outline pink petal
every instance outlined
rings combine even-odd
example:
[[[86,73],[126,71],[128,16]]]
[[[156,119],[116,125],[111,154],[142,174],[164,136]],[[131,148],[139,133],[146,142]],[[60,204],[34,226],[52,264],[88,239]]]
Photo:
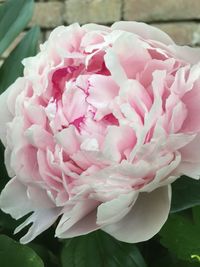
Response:
[[[185,94],[183,98],[182,99],[183,103],[184,103],[188,113],[186,118],[182,126],[182,131],[185,132],[195,132],[200,131],[200,104],[199,106],[200,100],[200,92],[199,88],[200,84],[199,81],[194,87],[192,90]]]
[[[165,164],[164,166],[158,164],[158,170],[156,171],[154,179],[141,188],[141,192],[151,192],[159,187],[170,184],[172,182],[175,180],[175,175],[177,179],[180,175],[180,172],[177,176],[176,169],[179,165],[181,161],[181,157],[180,153],[177,152],[174,156],[174,160],[172,160],[169,164]]]
[[[89,96],[87,97],[87,101],[94,106],[97,110],[98,114],[98,118],[100,118],[110,113],[111,113],[111,109],[109,107],[110,102],[118,95],[119,88],[110,76],[96,75],[92,75],[89,80],[90,87],[89,88]],[[95,117],[97,118],[97,114]]]
[[[63,111],[68,121],[72,123],[77,119],[84,116],[86,112],[87,106],[86,99],[86,95],[81,89],[75,88],[71,87],[67,88],[63,95],[63,104],[64,108]]]
[[[112,48],[108,48],[110,49],[107,49],[105,56],[104,55],[105,64],[108,69],[109,70],[114,81],[120,86],[127,80],[126,72],[125,71],[121,65],[120,62],[120,58],[119,60],[118,56]]]
[[[152,59],[148,51],[145,46],[146,46],[146,43],[144,42],[135,35],[125,32],[121,33],[121,34],[117,40],[116,39],[112,47],[112,51],[117,57],[121,66],[125,72],[126,75],[128,79],[136,79],[136,75],[142,71],[147,63]],[[133,42],[134,44],[134,50],[133,47]],[[117,68],[117,64],[116,66],[116,70]],[[129,51],[129,53],[126,52]]]
[[[80,147],[80,142],[78,134],[76,128],[72,125],[68,126],[70,127],[64,129],[57,134],[55,136],[58,143],[63,147],[65,152],[69,155],[76,153]]]
[[[184,103],[180,101],[174,108],[173,107],[171,119],[169,123],[169,132],[171,132],[175,133],[181,130],[181,128],[183,125],[185,120],[186,120],[188,113],[188,111]]]
[[[133,148],[136,142],[136,137],[134,132],[132,128],[124,125],[124,126],[119,127],[115,126],[112,126],[108,128],[108,132],[105,138],[105,141],[103,149],[103,153],[107,159],[111,160],[116,161],[118,162],[126,157],[130,152]],[[123,137],[127,136],[126,137],[126,138]]]
[[[63,187],[63,183],[62,179],[61,174],[58,175],[55,169],[52,169],[48,161],[48,152],[42,150],[38,150],[37,155],[37,161],[41,164],[37,164],[39,165],[39,172],[43,180],[43,183],[47,189],[51,189],[59,192],[62,188]]]
[[[152,101],[150,95],[149,95],[147,90],[136,80],[129,80],[131,79],[127,80],[120,89],[119,96],[120,96],[122,100],[124,100],[131,105],[131,106],[137,114],[143,118],[145,113],[147,113],[150,108],[152,104]]]
[[[33,104],[29,104],[25,105],[26,112],[26,116],[27,116],[31,124],[35,124],[42,125],[44,128],[46,124],[46,115],[44,110],[40,105],[39,107],[39,103],[35,103]]]
[[[131,151],[130,159],[133,160],[137,152],[140,148],[142,144],[144,144],[147,134],[150,130],[153,126],[154,127],[158,119],[159,119],[163,112],[162,103],[162,95],[164,91],[165,82],[166,76],[166,71],[156,70],[153,74],[152,88],[154,99],[154,101],[149,111],[150,112],[145,113],[144,120],[144,127],[140,129],[140,127],[136,132],[137,142],[132,152]]]
[[[54,141],[52,136],[53,135],[48,132],[40,125],[37,125],[35,124],[33,125],[27,129],[24,133],[30,144],[37,148],[45,149],[48,147],[49,149],[54,147]]]

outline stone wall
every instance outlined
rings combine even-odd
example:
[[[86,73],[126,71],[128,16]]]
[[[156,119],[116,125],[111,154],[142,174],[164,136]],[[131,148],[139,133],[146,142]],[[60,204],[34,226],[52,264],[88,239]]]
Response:
[[[75,22],[83,23],[94,22],[104,24],[109,24],[119,20],[135,20],[148,22],[162,29],[172,36],[176,42],[180,44],[199,45],[200,43],[200,0],[72,0],[58,1],[52,0],[50,1],[39,1],[36,3],[34,16],[31,24],[39,24],[48,35],[48,31],[61,24],[69,24]]]
[[[81,24],[90,22],[94,22],[109,25],[118,20],[131,20],[144,21],[162,29],[170,35],[177,43],[182,45],[185,44],[195,46],[200,46],[200,0],[45,0],[37,0],[35,4],[35,9],[32,21],[29,26],[37,24],[42,28],[41,43],[48,37],[50,31],[57,26],[62,24],[67,25],[77,21]],[[3,55],[6,57],[13,46]],[[15,45],[16,44],[23,34],[16,40]]]

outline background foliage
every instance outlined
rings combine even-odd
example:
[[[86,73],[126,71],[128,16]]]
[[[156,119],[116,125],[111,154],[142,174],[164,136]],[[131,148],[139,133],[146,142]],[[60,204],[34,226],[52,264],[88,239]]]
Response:
[[[88,235],[66,240],[59,240],[54,237],[54,227],[52,227],[28,245],[22,245],[18,242],[20,234],[13,236],[13,231],[20,222],[14,220],[9,216],[0,211],[0,266],[7,267],[13,266],[18,267],[113,267],[117,266],[130,267],[191,267],[200,266],[200,205],[200,182],[186,177],[182,177],[173,184],[173,195],[171,213],[167,222],[158,235],[151,239],[150,241],[137,244],[127,244],[116,240],[102,231],[97,231]],[[21,31],[25,29],[32,16],[33,8],[34,4],[33,0],[9,0],[4,4],[0,5],[0,55],[8,48]],[[21,62],[23,58],[36,55],[40,31],[38,27],[32,27],[6,60],[0,69],[0,92],[2,92],[18,77],[23,75],[23,66]],[[0,192],[9,180],[4,165],[4,149],[2,145],[0,147]]]

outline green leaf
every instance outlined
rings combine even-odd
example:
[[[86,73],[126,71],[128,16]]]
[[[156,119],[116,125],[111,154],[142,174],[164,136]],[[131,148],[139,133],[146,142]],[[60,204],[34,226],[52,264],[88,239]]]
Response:
[[[199,263],[194,261],[192,262],[177,260],[177,262],[173,263],[175,262],[167,262],[166,259],[162,258],[161,257],[159,262],[156,262],[156,264],[151,266],[154,267],[199,267],[200,265]]]
[[[45,264],[45,266],[52,267],[60,267],[57,257],[48,249],[47,248],[46,246],[39,244],[38,244],[31,242],[31,243],[27,245],[32,249],[38,254]]]
[[[28,57],[33,56],[36,54],[37,50],[39,35],[40,31],[38,27],[34,27],[26,34],[22,40],[5,61],[0,70],[0,93],[2,93],[8,86],[14,82],[17,77],[22,76],[23,72],[23,66],[21,62],[25,57]]]
[[[135,245],[123,243],[118,241],[107,234],[101,231],[97,231],[87,235],[67,240],[63,248],[61,253],[61,257],[62,267],[110,267],[122,267],[120,266],[129,267],[147,267],[139,251]]]
[[[6,184],[9,180],[6,169],[4,163],[4,148],[0,141],[0,170],[1,174],[0,183],[0,192],[2,191]],[[9,229],[13,230],[16,226],[16,222],[10,215],[6,214],[0,210],[0,227],[3,228]]]
[[[195,262],[196,261],[192,262],[181,261],[177,262],[177,263],[173,265],[169,265],[165,267],[169,267],[169,266],[172,267],[199,267],[200,266],[199,263]],[[163,265],[158,266],[160,267],[160,266],[164,267]]]
[[[0,170],[1,174],[0,183],[0,193],[4,187],[9,180],[9,177],[8,177],[4,162],[4,148],[1,142],[0,143]]]
[[[177,260],[179,259],[172,257],[172,256],[168,251],[168,255],[164,256],[166,257],[161,257],[158,253],[157,256],[157,261],[150,265],[152,267],[198,267],[200,266],[198,262],[194,259],[193,261],[190,262],[190,261]],[[156,251],[152,252],[155,253],[155,252]]]
[[[184,214],[171,214],[168,220],[160,232],[161,240],[161,244],[168,248],[170,252],[175,253],[178,258],[182,260],[192,261],[193,263],[196,259],[192,256],[195,255],[200,256],[200,206],[192,208],[192,215],[191,217]]]
[[[0,266],[5,267],[44,267],[44,265],[42,261],[36,253],[30,248],[24,245],[22,245],[8,237],[4,235],[0,235]]]
[[[6,3],[0,6],[0,55],[2,54],[9,45],[18,35],[25,27],[28,23],[32,16],[33,11],[34,1],[32,0],[7,0]]]
[[[16,220],[13,219],[10,215],[6,214],[0,210],[0,227],[1,227],[5,230],[12,230],[12,231],[16,228],[19,223],[17,222],[16,224]]]
[[[176,180],[172,185],[172,200],[171,211],[172,213],[187,209],[194,206],[199,205],[200,205],[200,181],[188,177],[182,176],[182,177]]]

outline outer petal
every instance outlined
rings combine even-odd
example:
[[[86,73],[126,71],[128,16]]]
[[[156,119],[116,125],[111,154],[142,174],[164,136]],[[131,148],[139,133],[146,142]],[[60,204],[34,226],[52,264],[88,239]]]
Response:
[[[184,174],[195,179],[199,179],[200,177],[200,134],[196,134],[198,135],[188,144],[184,147],[179,150],[181,154],[182,161],[174,171],[175,175],[177,175],[179,176]]]
[[[141,242],[149,239],[155,235],[161,228],[167,219],[169,213],[170,207],[171,193],[171,189],[170,184],[169,186],[161,187],[157,189],[150,193],[141,193],[131,211],[119,222],[104,227],[101,229],[113,236],[117,239],[125,242],[132,243]]]
[[[111,31],[109,27],[106,26],[93,23],[89,23],[84,25],[81,27],[85,30],[90,31],[98,31],[109,32]]]
[[[180,177],[181,175],[185,175],[194,179],[199,180],[200,178],[200,165],[198,161],[198,163],[194,163],[185,161],[184,163],[184,161],[182,162],[181,162],[179,166],[174,170],[173,175],[176,175],[176,177]]]
[[[32,225],[29,229],[26,235],[21,238],[20,241],[23,244],[29,243],[31,241],[37,236],[41,233],[43,232],[51,226],[56,220],[60,214],[60,209],[52,208],[50,209],[41,209],[36,211],[23,223],[18,227],[16,228],[14,233],[18,233],[20,231],[25,227],[31,223],[32,223]]]
[[[197,134],[195,138],[192,138],[194,139],[179,150],[181,154],[182,160],[182,161],[186,162],[184,161],[195,163],[199,163],[200,165],[200,134]]]
[[[27,194],[27,187],[25,186],[15,177],[9,181],[1,193],[0,198],[0,207],[5,213],[9,213],[13,218],[18,219],[22,217],[33,210],[32,204]]]
[[[127,21],[121,21],[113,24],[111,28],[114,30],[122,30],[134,33],[146,39],[150,39],[158,41],[163,43],[167,45],[174,44],[173,40],[165,33],[162,31],[152,26],[145,24],[146,23]]]
[[[174,44],[174,45],[171,46],[171,44],[169,47],[174,53],[176,56],[183,60],[187,62],[190,62],[191,64],[195,64],[199,62],[200,60],[200,50],[199,48],[195,48],[187,46],[179,46]]]
[[[79,235],[88,233],[95,230],[99,228],[96,224],[96,211],[95,214],[95,221],[94,218],[94,214],[93,212],[98,204],[97,201],[89,200],[82,200],[76,205],[72,208],[71,207],[66,209],[66,211],[63,215],[56,229],[56,236],[62,238],[68,238]]]
[[[41,195],[40,189],[38,192],[33,188],[28,191],[27,187],[20,182],[17,178],[11,179],[2,192],[0,196],[0,208],[5,212],[10,214],[13,218],[18,219],[33,211],[35,212],[23,223],[15,229],[15,233],[19,232],[22,229],[31,223],[33,223],[28,232],[25,236],[21,238],[20,242],[25,244],[29,242],[42,232],[44,231],[52,225],[58,217],[60,213],[60,208],[50,208],[48,207],[53,206],[51,201],[47,199],[47,195]],[[40,207],[36,200],[32,201],[29,197],[33,197],[34,194],[36,194],[40,201]],[[41,208],[36,209],[35,205],[36,206]]]
[[[199,80],[195,87],[194,88],[185,94],[182,99],[183,103],[184,103],[187,110],[187,116],[184,122],[183,121],[182,130],[184,132],[200,132],[200,104],[199,106],[200,98],[200,92],[199,87],[200,85]]]
[[[28,187],[19,181],[17,177],[11,179],[3,190],[0,196],[0,208],[5,212],[10,214],[13,218],[18,219],[31,212],[37,209],[37,208],[46,209],[53,208],[55,205],[51,198],[48,195],[46,191],[38,187],[34,187],[30,186]]]
[[[6,123],[12,120],[12,115],[8,109],[7,103],[8,93],[9,95],[9,90],[7,90],[2,94],[0,96],[0,105],[1,109],[0,116],[0,138],[3,144],[6,145],[6,129],[7,131]]]
[[[15,116],[16,99],[22,90],[24,89],[26,81],[22,78],[18,78],[5,92],[0,95],[0,105],[1,109],[0,116],[0,138],[4,145],[6,145],[6,132],[7,130],[6,123],[11,121],[13,117],[14,114]]]
[[[96,210],[95,210],[91,212],[82,219],[76,223],[70,228],[65,232],[60,235],[57,234],[58,237],[63,238],[71,238],[77,236],[84,235],[94,231],[100,229],[100,226],[96,224]]]

